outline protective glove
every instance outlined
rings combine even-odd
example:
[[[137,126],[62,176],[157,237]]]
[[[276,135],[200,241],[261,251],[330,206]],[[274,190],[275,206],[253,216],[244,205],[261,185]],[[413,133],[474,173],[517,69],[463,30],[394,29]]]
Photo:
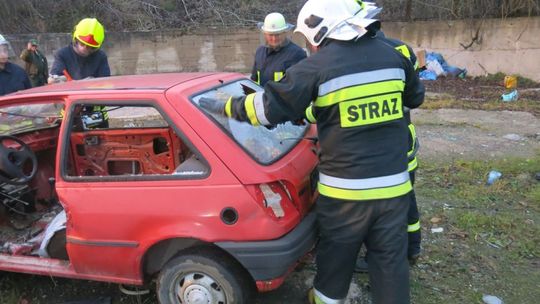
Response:
[[[225,114],[225,102],[212,98],[204,97],[199,98],[199,103],[200,107],[208,111],[209,112],[218,114],[223,115]]]
[[[49,75],[48,82],[48,84],[61,83],[68,81],[66,80],[68,79],[64,76],[56,75]]]

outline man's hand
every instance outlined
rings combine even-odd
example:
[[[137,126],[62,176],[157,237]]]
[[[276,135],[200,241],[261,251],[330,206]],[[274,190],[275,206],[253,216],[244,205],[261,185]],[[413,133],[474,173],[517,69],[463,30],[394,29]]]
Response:
[[[61,83],[68,81],[67,80],[67,78],[65,76],[53,75],[49,75],[48,82],[48,84]]]
[[[225,102],[215,99],[206,97],[202,97],[199,99],[199,103],[200,107],[208,111],[209,112],[218,114],[223,115],[225,114]]]

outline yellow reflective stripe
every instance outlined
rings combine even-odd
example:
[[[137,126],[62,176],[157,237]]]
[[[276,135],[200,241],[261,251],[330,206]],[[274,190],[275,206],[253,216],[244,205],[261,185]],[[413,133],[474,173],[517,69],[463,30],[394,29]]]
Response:
[[[260,125],[260,124],[257,118],[255,107],[254,103],[255,93],[254,93],[247,95],[244,103],[246,114],[248,117],[249,121],[253,126],[257,126]]]
[[[404,56],[408,59],[411,60],[411,55],[407,46],[405,45],[401,45],[394,48],[401,53]]]
[[[227,101],[225,105],[225,115],[228,117],[232,117],[232,97],[230,97]]]
[[[284,76],[284,72],[275,72],[274,75],[274,81],[276,82],[280,81],[283,77]]]
[[[407,156],[409,156],[413,154],[416,146],[416,142],[417,138],[416,134],[415,127],[411,122],[408,126],[411,138],[412,138],[411,146],[409,152],[408,150]]]
[[[383,188],[379,188],[356,190],[338,188],[325,185],[318,183],[318,190],[320,194],[325,196],[339,199],[350,200],[363,200],[386,199],[401,196],[406,194],[412,190],[412,186],[410,180],[409,180],[404,183],[397,185]]]
[[[414,63],[413,61],[415,71],[419,69],[419,63],[417,59]]]
[[[314,300],[309,304],[344,304],[346,300],[342,299],[333,299],[326,296],[321,292],[314,288],[313,287],[310,291],[309,300]]]
[[[361,126],[384,122],[399,119],[403,117],[401,93],[392,93],[394,94],[389,94],[366,98],[353,100],[339,103],[340,119],[341,127],[345,128]]]
[[[384,69],[372,71],[349,74],[333,78],[319,85],[318,90],[318,96],[324,96],[328,94],[339,90],[361,85],[383,82],[385,81],[398,80],[405,81],[406,79],[404,70],[399,68],[387,68],[389,69]]]
[[[272,124],[268,121],[268,120],[265,114],[264,97],[263,98],[264,92],[265,91],[260,91],[255,93],[253,94],[255,94],[253,103],[254,103],[255,112],[257,117],[257,119],[260,125],[266,125],[268,126]]]
[[[261,79],[260,75],[260,71],[257,71],[257,77],[256,82],[259,86],[260,85],[260,81]]]
[[[414,158],[413,159],[409,161],[408,166],[408,171],[410,172],[414,170],[418,167],[418,162],[416,157]]]
[[[415,222],[417,223],[409,224],[408,227],[407,231],[410,233],[419,231],[421,227],[420,225],[420,221]]]
[[[92,109],[93,112],[101,112],[104,120],[108,120],[109,116],[107,111],[105,111],[105,106],[95,105],[97,106],[93,106]]]
[[[359,85],[338,90],[323,96],[318,97],[315,101],[314,105],[318,107],[329,107],[342,101],[377,95],[386,94],[392,92],[403,92],[405,84],[402,80],[391,80],[382,82]]]
[[[313,105],[310,105],[305,111],[305,116],[308,121],[308,122],[313,124],[317,122],[317,120],[314,115],[313,112]]]
[[[65,115],[65,110],[63,107],[60,112],[60,116],[62,119]]]

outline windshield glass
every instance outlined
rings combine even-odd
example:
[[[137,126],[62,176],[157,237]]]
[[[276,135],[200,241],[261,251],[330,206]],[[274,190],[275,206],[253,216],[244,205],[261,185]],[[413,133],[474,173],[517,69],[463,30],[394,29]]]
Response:
[[[62,104],[58,103],[49,103],[45,104],[30,104],[11,106],[6,106],[0,107],[0,135],[11,135],[25,132],[37,129],[52,127],[58,125],[61,118],[61,114]]]
[[[207,112],[210,115],[228,132],[231,137],[258,162],[264,164],[269,164],[277,160],[293,148],[303,137],[307,130],[307,126],[296,126],[289,122],[281,124],[270,130],[263,126],[255,127],[247,123],[234,120],[220,115]],[[202,96],[226,101],[232,96],[241,96],[252,92],[264,90],[261,87],[246,79],[224,85],[194,97],[193,100],[197,105],[199,100]]]

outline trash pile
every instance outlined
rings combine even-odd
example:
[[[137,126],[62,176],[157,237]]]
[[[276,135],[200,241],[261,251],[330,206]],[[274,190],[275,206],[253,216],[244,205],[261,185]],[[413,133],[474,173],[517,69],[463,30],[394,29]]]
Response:
[[[517,101],[519,96],[517,89],[517,77],[508,75],[504,77],[504,85],[506,92],[500,96],[503,102],[508,102]]]
[[[467,71],[466,69],[459,68],[448,64],[440,53],[430,52],[425,52],[425,70],[421,71],[419,75],[420,79],[425,80],[436,80],[439,76],[450,77],[454,77],[465,78]]]

